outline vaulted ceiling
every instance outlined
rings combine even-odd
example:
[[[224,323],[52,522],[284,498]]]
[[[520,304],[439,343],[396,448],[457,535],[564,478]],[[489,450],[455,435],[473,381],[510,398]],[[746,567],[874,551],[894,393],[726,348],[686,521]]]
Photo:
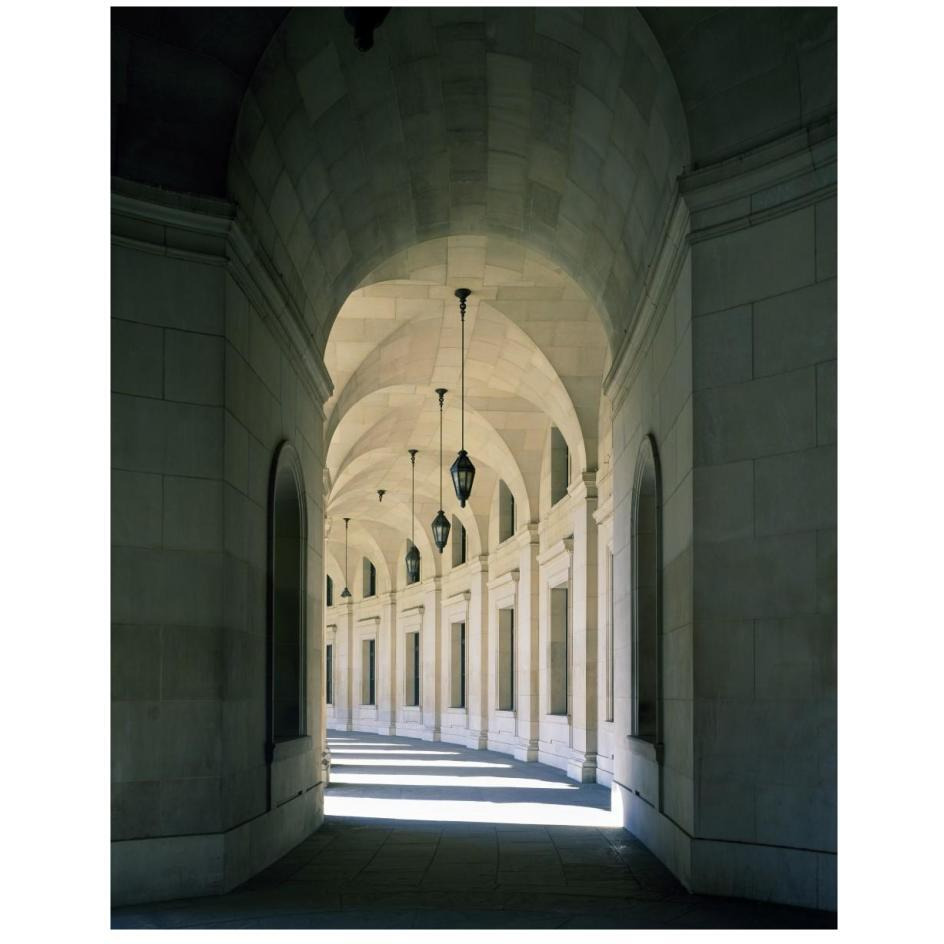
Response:
[[[609,357],[601,319],[579,286],[546,259],[508,239],[468,236],[422,242],[389,262],[346,300],[328,338],[325,362],[336,388],[326,407],[327,468],[330,485],[326,510],[330,520],[329,551],[343,561],[342,517],[352,517],[350,539],[360,553],[383,561],[382,577],[397,568],[404,551],[403,536],[414,533],[423,557],[437,573],[450,569],[450,557],[439,558],[430,541],[430,524],[440,507],[465,523],[471,556],[493,549],[496,488],[502,479],[514,494],[520,524],[537,518],[549,502],[541,491],[550,426],[557,426],[566,440],[575,470],[597,467],[601,378]],[[465,446],[477,468],[472,498],[464,510],[459,508],[447,471],[461,445],[460,322],[454,287],[471,288],[465,331]],[[411,468],[407,448],[420,449],[416,459],[416,521],[410,519]],[[443,464],[439,457],[439,408],[436,388],[447,388],[443,418]]]
[[[344,516],[351,516],[351,554],[375,560],[382,588],[402,583],[403,542],[413,529],[425,559],[449,569],[430,546],[429,524],[439,507],[438,405],[434,389],[447,387],[444,446],[447,468],[459,446],[459,328],[455,287],[472,288],[466,331],[466,445],[478,469],[473,501],[461,512],[446,479],[443,507],[466,521],[472,555],[490,549],[490,512],[500,477],[514,492],[520,521],[535,520],[547,504],[542,485],[549,427],[556,426],[566,438],[575,473],[597,469],[601,461],[601,380],[613,349],[633,324],[680,172],[693,164],[715,160],[816,120],[835,108],[835,89],[822,78],[835,68],[835,9],[475,8],[394,8],[377,31],[373,50],[359,52],[340,8],[112,8],[112,174],[173,190],[227,198],[236,203],[299,308],[314,347],[322,352],[336,389],[326,405],[328,571],[340,576]],[[408,447],[417,448],[415,521],[410,517]]]

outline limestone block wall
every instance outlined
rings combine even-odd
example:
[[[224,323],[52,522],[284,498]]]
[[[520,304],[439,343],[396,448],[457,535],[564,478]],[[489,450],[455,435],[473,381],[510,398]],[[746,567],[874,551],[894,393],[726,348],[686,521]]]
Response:
[[[224,566],[223,519],[223,355],[225,315],[225,270],[216,262],[181,258],[118,242],[112,249],[112,737],[112,839],[128,843],[164,835],[217,833],[223,826],[225,812],[220,800],[225,773],[218,716],[224,687],[222,638]]]
[[[683,185],[692,213],[694,420],[694,733],[696,780],[692,884],[699,890],[835,908],[836,870],[836,220],[834,132],[828,126],[806,131],[728,164],[691,175]]]
[[[120,187],[114,199],[112,277],[112,874],[114,903],[223,892],[249,877],[315,828],[321,815],[321,699],[309,702],[305,739],[277,746],[269,773],[266,752],[266,580],[270,473],[277,445],[288,438],[300,453],[306,483],[320,484],[320,422],[311,391],[303,390],[298,356],[289,341],[271,330],[276,319],[265,307],[258,281],[240,258],[230,208],[212,201],[170,204],[152,193]],[[309,691],[320,691],[322,528],[320,489],[308,486],[307,674]]]
[[[639,10],[655,34],[668,61],[682,101],[690,139],[692,160],[698,167],[714,163],[780,137],[810,123],[835,114],[837,95],[837,10],[835,6],[796,8],[774,7],[733,8],[704,6],[698,10],[653,6]]]
[[[224,560],[227,606],[223,645],[229,680],[223,711],[226,763],[232,797],[227,829],[261,812],[265,805],[266,757],[257,747],[264,742],[265,656],[268,491],[273,458],[280,443],[287,439],[298,450],[306,485],[309,648],[307,654],[307,678],[310,691],[320,691],[322,632],[323,515],[321,493],[321,431],[314,399],[273,331],[273,319],[264,317],[231,275],[226,275],[226,292],[224,448]],[[305,734],[310,738],[303,763],[280,760],[278,749],[273,767],[273,805],[277,806],[315,784],[320,778],[317,701],[309,699]]]
[[[634,333],[616,357],[607,388],[612,410],[612,508],[604,510],[603,520],[611,535],[612,579],[604,574],[604,585],[611,584],[613,639],[613,721],[601,723],[601,750],[607,773],[619,792],[627,828],[640,837],[687,884],[690,880],[690,835],[694,826],[693,795],[694,778],[692,676],[692,552],[693,518],[691,261],[685,246],[685,217],[677,208],[659,262],[653,305],[642,312]],[[660,739],[656,746],[631,739],[632,660],[631,627],[633,618],[631,533],[634,472],[646,435],[653,436],[660,466],[662,519],[660,664]]]

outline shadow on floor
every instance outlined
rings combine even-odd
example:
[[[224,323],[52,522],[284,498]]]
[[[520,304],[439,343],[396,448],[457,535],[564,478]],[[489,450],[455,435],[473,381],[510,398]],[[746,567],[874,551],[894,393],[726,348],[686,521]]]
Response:
[[[326,819],[322,828],[253,879],[226,895],[118,908],[112,911],[112,928],[445,928],[640,928],[719,929],[836,928],[836,913],[689,894],[639,841],[619,826],[571,825],[567,817],[608,816],[610,791],[596,784],[575,784],[554,768],[520,762],[502,754],[403,738],[329,732],[333,779],[355,771],[370,775],[367,781],[333,782],[326,795]],[[395,816],[419,798],[428,810],[441,803],[454,819],[405,819]],[[538,810],[536,823],[473,821],[491,806],[494,818],[508,817],[517,809]],[[348,815],[360,805],[372,811],[366,816]],[[492,778],[476,786],[465,785],[482,774]],[[417,786],[396,778],[430,778]],[[463,763],[500,764],[492,767],[455,767]],[[463,785],[435,778],[454,778],[458,769]],[[376,815],[390,808],[394,816]]]

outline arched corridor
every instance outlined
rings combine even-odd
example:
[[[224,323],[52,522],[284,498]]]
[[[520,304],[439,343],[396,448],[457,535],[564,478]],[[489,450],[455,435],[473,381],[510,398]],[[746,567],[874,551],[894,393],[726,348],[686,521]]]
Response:
[[[300,928],[547,928],[835,928],[835,916],[824,912],[689,894],[655,857],[612,819],[609,790],[595,784],[577,784],[552,767],[519,761],[499,753],[399,737],[328,731],[333,760],[324,827],[263,872],[228,895],[113,910],[112,928]]]
[[[341,9],[120,9],[113,11],[111,843],[112,902],[118,909],[207,896],[206,909],[270,894],[300,908],[311,887],[284,876],[350,855],[353,872],[329,911],[343,914],[376,852],[413,830],[389,811],[438,820],[438,837],[472,835],[496,857],[480,906],[555,927],[555,901],[584,880],[561,848],[591,834],[594,855],[619,870],[620,920],[647,922],[617,847],[674,875],[661,921],[722,920],[689,892],[836,911],[836,17],[834,9],[392,8],[365,49]],[[549,864],[544,918],[536,905],[516,910],[522,876],[501,867],[501,835],[517,828],[534,837]],[[402,920],[426,915],[427,881],[444,878],[430,852]],[[471,493],[449,479],[451,462],[463,454],[476,468]],[[594,920],[589,900],[560,921]]]

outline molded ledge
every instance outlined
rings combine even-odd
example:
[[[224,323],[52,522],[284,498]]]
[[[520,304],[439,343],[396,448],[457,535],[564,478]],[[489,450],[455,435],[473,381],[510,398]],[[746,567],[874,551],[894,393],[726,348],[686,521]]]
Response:
[[[664,744],[653,742],[647,739],[627,734],[626,739],[631,753],[645,758],[653,763],[661,764],[664,759]]]
[[[311,736],[303,736],[292,739],[274,742],[273,761],[276,762],[282,761],[299,755],[311,751],[313,744]]]

